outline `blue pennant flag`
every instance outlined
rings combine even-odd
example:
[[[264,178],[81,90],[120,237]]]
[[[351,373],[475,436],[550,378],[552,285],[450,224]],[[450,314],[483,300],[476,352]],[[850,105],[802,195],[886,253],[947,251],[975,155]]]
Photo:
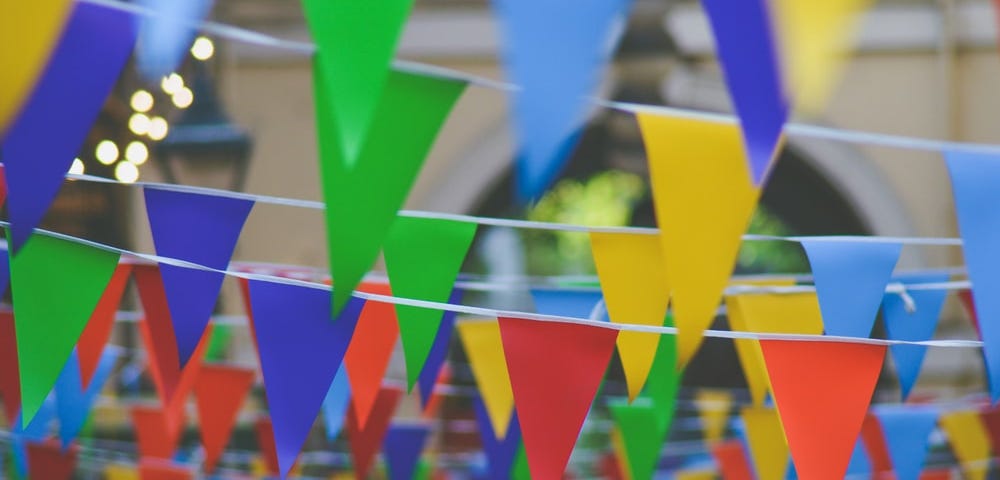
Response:
[[[892,466],[897,480],[918,480],[927,455],[929,438],[936,426],[939,413],[933,408],[924,406],[913,406],[899,405],[877,407],[874,412],[879,420],[884,434]]]
[[[861,438],[860,437],[857,441],[849,462],[846,474],[847,477],[851,477],[855,476],[862,477],[870,475],[873,471],[871,460],[867,453]]]
[[[27,240],[53,201],[74,159],[77,155],[132,51],[136,38],[135,20],[131,14],[121,10],[78,1],[73,7],[62,36],[52,55],[42,76],[18,117],[10,126],[0,145],[0,156],[3,160],[8,190],[7,207],[11,224],[10,247],[16,253]]]
[[[339,368],[354,331],[364,300],[353,297],[338,317],[332,320],[332,300],[330,291],[308,287],[255,280],[250,280],[248,284],[252,316],[266,396],[272,421],[276,449],[282,477],[288,474],[310,431]]]
[[[488,464],[489,480],[507,480],[512,478],[514,463],[521,444],[521,436],[516,411],[512,414],[505,438],[498,438],[493,429],[492,423],[482,399],[478,396],[473,399],[476,419],[484,453]]]
[[[74,350],[59,376],[54,389],[59,423],[59,434],[63,448],[67,448],[83,428],[100,393],[114,369],[120,353],[117,348],[110,347],[104,350],[89,384],[84,386],[82,382],[78,353]]]
[[[430,432],[430,426],[422,424],[396,424],[389,426],[383,442],[383,450],[390,480],[413,480],[418,462]]]
[[[157,255],[190,262],[218,270],[226,270],[245,222],[254,205],[254,201],[217,196],[157,189],[148,187],[144,189],[147,214]],[[185,365],[195,350],[212,315],[225,273],[161,264],[160,271],[177,342],[180,365]]]
[[[536,312],[540,314],[589,319],[603,298],[602,293],[598,290],[573,290],[536,288],[530,290],[535,306]],[[606,309],[599,311],[599,320],[606,320],[607,315]]]
[[[209,12],[214,2],[210,0],[140,0],[140,4],[147,9],[152,10],[156,14],[143,16],[139,32],[139,43],[137,51],[137,67],[141,75],[149,81],[159,81],[160,78],[176,71],[189,48],[196,32],[192,25],[197,25]]]
[[[433,344],[423,367],[418,377],[419,392],[422,406],[426,407],[430,399],[439,376],[446,359],[454,328],[457,313],[453,311],[444,311],[441,322]],[[462,290],[454,289],[448,301],[449,304],[460,304],[462,296]]]
[[[902,244],[894,243],[810,240],[802,242],[812,269],[826,335],[868,338],[870,334],[887,285],[900,254]]]
[[[334,441],[342,430],[345,422],[347,409],[351,399],[350,385],[347,370],[343,364],[341,364],[330,386],[322,405],[322,412],[328,441]]]
[[[883,316],[887,332],[887,337],[892,340],[923,341],[931,339],[937,327],[939,316],[947,294],[947,289],[933,290],[913,289],[906,292],[913,302],[913,311],[908,310],[906,302],[896,293],[887,293],[883,300]],[[903,401],[907,398],[917,380],[927,347],[918,345],[891,345],[889,348],[895,364],[901,387]],[[946,282],[950,279],[946,273],[937,275],[911,275],[901,279],[905,285],[910,284]]]

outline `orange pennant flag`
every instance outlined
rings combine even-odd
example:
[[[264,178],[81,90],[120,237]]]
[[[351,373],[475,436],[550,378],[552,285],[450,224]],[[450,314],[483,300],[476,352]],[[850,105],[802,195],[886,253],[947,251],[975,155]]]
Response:
[[[987,430],[981,420],[978,411],[957,411],[941,415],[939,422],[947,437],[954,453],[959,462],[965,478],[969,480],[986,480],[989,469],[991,453],[991,446]]]
[[[703,438],[707,445],[711,445],[722,439],[726,429],[733,400],[731,393],[725,390],[701,389],[695,395],[696,404],[703,430]]]
[[[171,422],[163,409],[157,407],[136,405],[131,408],[131,418],[138,446],[139,453],[141,457],[168,459],[172,458],[177,448],[183,428],[184,421],[182,416],[180,422]]]
[[[194,476],[193,472],[180,466],[174,465],[164,461],[143,459],[140,463],[139,470],[139,475],[141,480],[193,480]]]
[[[741,413],[741,417],[744,424],[749,451],[758,479],[777,479],[784,478],[788,466],[789,456],[789,450],[778,413],[774,408],[753,406],[744,408]]]
[[[889,454],[887,441],[883,432],[880,420],[876,415],[869,413],[865,417],[861,431],[861,436],[865,450],[871,464],[871,469],[876,478],[886,477],[893,472],[893,466]]]
[[[210,473],[214,471],[216,464],[223,452],[235,425],[239,411],[256,378],[255,370],[250,369],[219,365],[203,365],[195,386],[195,392],[202,443],[205,450],[204,471]]]
[[[112,332],[120,302],[132,270],[132,264],[119,264],[100,299],[77,343],[77,348],[81,374],[81,381],[83,385],[89,385],[93,374],[96,370],[102,354]]]
[[[457,322],[457,329],[477,385],[478,390],[482,398],[495,433],[500,438],[505,438],[514,406],[514,399],[504,354],[498,322],[490,320],[482,321],[470,321]]]
[[[658,236],[639,234],[603,233],[592,232],[590,236],[593,256],[610,319],[613,323],[663,326],[669,300],[670,293],[660,241]],[[627,385],[630,402],[635,400],[645,383],[658,347],[660,335],[652,333],[621,331],[617,343]]]
[[[399,336],[395,307],[393,304],[373,301],[366,301],[358,319],[357,324],[344,358],[351,390],[351,400],[360,428],[364,428],[382,385],[383,380]],[[391,296],[391,290],[388,284],[363,283],[359,290],[368,293]]]
[[[752,182],[739,127],[733,124],[639,113],[637,117],[647,152],[655,208],[668,278],[672,289],[672,307],[678,332],[678,367],[683,367],[695,354],[703,340],[703,332],[715,318],[723,294],[735,265],[740,244],[759,195],[759,190]]]
[[[575,324],[500,317],[499,324],[504,350],[527,459],[532,478],[541,479],[557,479],[562,477],[585,418],[606,370],[615,346],[618,331],[611,329]]]
[[[261,453],[263,467],[267,474],[276,476],[280,474],[272,425],[271,421],[269,417],[264,416],[257,419],[254,425],[255,436],[258,444],[258,448]],[[297,463],[291,469],[292,472],[296,471]]]
[[[26,443],[29,478],[34,479],[57,480],[70,480],[76,468],[78,447],[73,445],[66,449],[62,449],[59,443],[55,441],[47,441],[39,443]]]
[[[878,345],[825,341],[760,340],[775,400],[798,476],[812,480],[843,480],[883,364],[886,346]]]
[[[728,441],[715,444],[712,448],[712,454],[718,465],[723,480],[755,480],[752,471],[741,441],[737,440],[730,440]]]
[[[362,429],[355,414],[348,414],[347,428],[350,445],[352,464],[356,479],[361,480],[367,478],[376,454],[381,450],[383,441],[397,407],[403,395],[403,391],[397,388],[383,387],[379,392],[368,422]]]

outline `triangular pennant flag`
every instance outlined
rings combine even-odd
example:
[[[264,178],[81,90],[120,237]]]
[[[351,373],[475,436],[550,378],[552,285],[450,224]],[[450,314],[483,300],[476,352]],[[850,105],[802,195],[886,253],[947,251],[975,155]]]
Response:
[[[911,311],[906,308],[906,304],[899,294],[887,293],[882,301],[883,316],[888,338],[894,340],[921,341],[929,340],[933,337],[944,302],[948,292],[944,289],[934,290],[915,289],[906,291],[915,308]],[[890,345],[889,350],[895,364],[902,392],[903,401],[907,398],[917,380],[927,347],[918,345]],[[905,278],[906,283],[929,283],[948,282],[949,276],[945,274]]]
[[[141,480],[138,470],[135,466],[123,464],[108,464],[103,469],[103,473],[105,480]]]
[[[2,248],[0,251],[0,298],[7,292],[10,282],[10,256],[7,248]],[[4,181],[0,173],[0,182]],[[2,172],[2,168],[0,168],[0,172]]]
[[[622,22],[631,2],[624,0],[589,0],[583,3],[564,1],[540,2],[524,2],[517,0],[500,0],[492,4],[499,21],[504,50],[502,56],[507,78],[521,88],[512,97],[514,126],[519,142],[517,165],[516,193],[522,202],[537,200],[558,175],[578,140],[578,132],[588,112],[588,98],[597,86],[622,30],[616,27]]]
[[[724,390],[706,389],[699,389],[694,396],[702,428],[703,438],[706,444],[710,445],[720,441],[725,433],[733,400],[730,392]]]
[[[323,401],[322,408],[322,412],[328,440],[333,441],[340,433],[346,420],[347,410],[352,398],[352,393],[348,373],[346,367],[342,364],[338,370]]]
[[[487,461],[488,471],[487,479],[492,480],[509,480],[512,476],[512,470],[514,461],[521,444],[521,438],[516,413],[512,414],[504,436],[500,436],[498,432],[494,430],[493,424],[483,401],[480,397],[474,397],[473,404],[479,433],[483,450]]]
[[[534,288],[530,291],[535,307],[535,311],[540,314],[587,319],[591,317],[597,305],[602,299],[601,291],[591,290],[576,290],[545,288]]]
[[[386,387],[380,391],[374,407],[368,422],[363,430],[359,427],[354,415],[349,414],[347,423],[353,469],[356,478],[360,480],[367,478],[374,459],[381,447],[387,430],[403,392],[395,388]]]
[[[780,418],[776,409],[756,406],[742,408],[741,417],[743,422],[749,455],[751,459],[758,479],[783,479],[790,460],[788,445],[782,427]]]
[[[632,479],[631,466],[627,460],[627,452],[624,444],[623,435],[617,427],[613,427],[610,433],[610,442],[612,451],[607,454],[606,459],[602,465],[605,470],[603,472],[603,478],[610,480],[627,480]]]
[[[329,291],[306,287],[252,280],[249,284],[253,314],[253,321],[258,343],[261,369],[270,413],[273,422],[274,436],[282,476],[287,475],[313,424],[345,353],[364,302],[355,298],[339,317],[331,321]]]
[[[808,257],[814,278],[826,335],[868,338],[870,334],[888,282],[899,257],[902,245],[898,243],[864,242],[811,240],[801,242]]]
[[[18,252],[44,215],[62,184],[65,176],[112,89],[133,48],[136,34],[133,16],[125,11],[87,3],[78,3],[73,6],[60,40],[47,63],[45,71],[22,108],[20,115],[10,124],[5,136],[0,138],[0,155],[3,159],[9,197],[7,204],[11,231],[9,237],[13,251]],[[38,19],[42,36],[54,28],[50,20]],[[18,71],[8,71],[5,54],[4,76],[17,75]],[[59,9],[60,0],[41,10]],[[35,30],[36,16],[27,21]],[[20,38],[12,44],[23,45]]]
[[[704,469],[691,469],[689,470],[683,470],[677,471],[674,477],[674,480],[716,480],[716,473],[714,470]]]
[[[438,331],[426,360],[417,380],[421,404],[427,411],[430,407],[435,386],[446,372],[445,364],[455,325],[457,312],[451,311],[445,311],[442,316]],[[457,304],[461,302],[462,290],[455,289],[447,300],[448,304]]]
[[[117,266],[120,255],[82,244],[40,235],[14,256],[11,262],[12,288],[15,297],[14,312],[22,401],[22,414],[27,422],[31,420],[53,386]],[[52,301],[55,295],[60,301]]]
[[[657,236],[649,235],[592,232],[590,236],[592,253],[611,322],[625,324],[637,324],[662,327],[670,296],[670,291],[660,241]],[[631,402],[641,392],[653,363],[661,336],[657,334],[628,331],[623,331],[618,335],[617,345]]]
[[[717,463],[723,480],[754,480],[754,476],[742,442],[739,440],[729,440],[724,442],[720,442],[711,447],[711,452]]]
[[[968,316],[976,331],[977,335],[981,338],[982,336],[972,292],[971,290],[963,290],[957,292],[957,296]]]
[[[784,93],[778,57],[767,0],[752,0],[733,2],[722,0],[706,0],[703,5],[711,23],[718,57],[725,75],[729,93],[739,117],[753,181],[757,185],[763,184],[782,139],[782,130],[788,115],[788,103]]]
[[[214,471],[216,465],[228,442],[239,412],[255,380],[256,372],[251,369],[220,365],[203,365],[195,386],[195,393],[202,445],[205,450],[204,471],[209,474]]]
[[[659,345],[644,389],[641,397],[650,399],[659,413],[658,423],[656,427],[662,438],[666,439],[674,417],[677,396],[683,371],[677,367],[677,340],[675,335],[661,335]],[[665,321],[665,326],[673,326],[672,316],[668,314]]]
[[[83,428],[86,421],[97,398],[114,369],[120,353],[117,349],[108,349],[103,354],[89,382],[82,382],[78,357],[75,352],[66,363],[54,387],[59,425],[59,434],[63,448],[67,448]]]
[[[990,407],[980,410],[980,420],[987,432],[991,444],[995,450],[1000,450],[1000,407]]]
[[[1000,156],[958,152],[946,152],[946,160],[950,175],[959,229],[963,242],[963,253],[972,285],[972,297],[975,315],[980,319],[996,318],[1000,313],[1000,296],[992,294],[1000,289],[1000,252],[995,247],[1000,241],[1000,209],[985,208],[1000,200],[1000,190],[995,189],[996,181],[1000,179]],[[995,404],[1000,398],[1000,323],[988,321],[978,321],[992,400]]]
[[[166,462],[154,460],[144,459],[140,462],[139,469],[139,475],[142,480],[194,480],[194,473],[186,468]]]
[[[991,456],[991,447],[988,434],[979,417],[978,413],[974,411],[956,411],[941,415],[940,424],[947,436],[953,452],[959,463],[964,474],[963,478],[971,480],[986,480]]]
[[[803,293],[734,295],[727,297],[726,301],[729,324],[733,330],[762,333],[793,333],[819,335],[823,332],[822,317],[816,293],[811,291]],[[753,405],[762,406],[771,386],[758,341],[749,339],[736,339],[735,345],[749,388]]]
[[[522,440],[515,457],[513,469],[513,480],[531,480],[531,474],[524,445]]]
[[[253,206],[253,201],[212,195],[144,188],[147,214],[157,255],[185,261],[219,270],[226,270],[243,226]],[[176,339],[180,364],[184,365],[192,355],[213,312],[225,273],[161,264],[159,268]]]
[[[210,11],[214,2],[210,0],[140,0],[140,4],[153,14],[140,16],[139,41],[136,54],[138,72],[148,81],[158,81],[163,77],[176,71],[180,65],[191,44],[196,31],[193,26],[198,25]]]
[[[432,419],[436,418],[446,395],[451,379],[451,367],[443,362],[434,383],[427,382],[428,386],[424,387],[424,379],[423,372],[420,381],[420,392],[423,409],[421,415],[423,419]],[[424,391],[428,392],[426,401],[424,401],[425,395]]]
[[[480,395],[491,420],[492,429],[497,438],[505,438],[514,407],[514,399],[503,348],[498,322],[491,320],[484,321],[465,321],[458,323],[457,328]]]
[[[847,468],[847,477],[853,477],[870,478],[873,471],[871,459],[868,456],[862,439],[858,438],[855,443]],[[794,469],[794,465],[791,464],[792,478],[801,478],[796,475]]]
[[[273,475],[280,475],[279,460],[275,442],[272,422],[269,417],[259,417],[254,426],[255,436],[261,456],[262,463],[267,473]],[[296,469],[297,465],[293,465],[291,469],[293,473]]]
[[[385,242],[384,251],[386,267],[394,294],[399,297],[437,302],[446,302],[452,293],[454,283],[477,230],[477,224],[450,220],[409,217],[400,216],[396,219]],[[401,339],[405,356],[408,390],[412,390],[432,348],[441,323],[443,311],[397,304],[396,309]]]
[[[414,0],[395,0],[380,3],[377,8],[350,2],[331,2],[320,0],[307,0],[302,3],[311,35],[317,44],[319,64],[329,82],[327,86],[332,109],[330,114],[338,129],[328,133],[340,136],[337,142],[341,145],[347,166],[353,165],[359,150],[363,149],[370,130],[377,130],[379,101],[391,80],[390,63]],[[364,48],[342,48],[347,44],[364,46]]]
[[[818,341],[760,340],[761,346],[773,390],[774,397],[799,478],[818,479],[842,479],[845,474],[881,369],[886,347],[881,345]]]
[[[948,468],[935,468],[931,469],[927,469],[922,472],[919,478],[921,480],[953,480],[952,471]]]
[[[894,473],[897,480],[918,480],[928,452],[929,437],[937,425],[938,413],[935,409],[926,407],[898,406],[878,408],[875,412],[885,436]]]
[[[735,264],[741,240],[757,201],[759,192],[752,182],[739,132],[735,125],[646,114],[637,114],[647,152],[654,202],[667,273],[672,289],[672,307],[677,328],[679,366],[686,365],[701,344],[704,330],[713,320]]]
[[[340,136],[342,126],[335,110],[334,84],[320,54],[314,65],[314,85],[322,187],[326,209],[327,234],[331,273],[335,287],[333,295],[333,312],[336,316],[351,297],[351,293],[373,264],[436,136],[452,107],[466,86],[464,82],[392,71],[388,77],[367,133],[354,156],[345,154],[345,146]],[[372,13],[381,12],[381,8],[371,9]],[[377,189],[378,195],[370,194]]]
[[[383,450],[390,480],[413,480],[417,471],[417,465],[430,432],[430,426],[421,424],[399,424],[390,425],[383,441]]]
[[[0,365],[4,366],[0,371],[0,398],[4,407],[4,411],[8,425],[14,424],[19,415],[21,400],[17,345],[14,316],[9,312],[0,312]]]
[[[132,270],[132,264],[119,264],[108,284],[77,343],[77,351],[79,358],[81,379],[83,384],[89,384],[92,376],[102,358],[102,354],[112,332],[120,302]]]
[[[652,480],[665,439],[656,428],[649,427],[657,424],[659,415],[656,404],[647,399],[639,399],[630,405],[623,401],[609,402],[609,407],[617,430],[621,435],[625,457],[621,459],[627,461],[630,480]]]
[[[60,480],[70,480],[76,468],[78,449],[75,445],[68,448],[61,448],[57,442],[49,441],[40,443],[29,442],[26,446],[27,450],[28,471],[31,479]]]
[[[870,471],[876,477],[890,474],[893,470],[885,435],[878,419],[874,414],[870,413],[866,415],[860,433],[860,437],[871,465]]]
[[[585,418],[600,384],[614,348],[617,330],[582,325],[500,317],[499,322],[505,357],[532,477],[544,479],[561,478]]]
[[[820,113],[837,82],[859,14],[871,4],[871,0],[850,0],[834,2],[819,2],[815,5],[795,0],[777,0],[772,2],[778,27],[786,81],[795,105],[803,111],[814,114]]]
[[[181,421],[171,422],[163,408],[137,405],[132,407],[130,412],[132,424],[134,428],[140,457],[167,459],[172,458],[177,448],[185,421],[182,414]]]
[[[395,306],[392,304],[370,300],[365,302],[358,320],[358,324],[344,358],[344,363],[350,383],[351,403],[362,429],[363,428],[380,389],[399,335]],[[367,293],[391,296],[392,292],[387,284],[363,284],[359,289]]]

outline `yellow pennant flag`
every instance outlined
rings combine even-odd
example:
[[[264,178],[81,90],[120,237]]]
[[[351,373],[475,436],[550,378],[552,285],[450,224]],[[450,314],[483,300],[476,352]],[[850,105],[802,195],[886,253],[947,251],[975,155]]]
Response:
[[[822,318],[816,292],[804,292],[791,294],[753,294],[729,296],[726,302],[730,328],[736,331],[745,331],[763,333],[792,333],[820,335],[823,331]],[[743,367],[753,404],[758,406],[762,405],[770,388],[770,383],[760,346],[758,340],[736,339],[735,344],[738,356]]]
[[[957,411],[942,415],[939,422],[946,434],[955,456],[958,460],[964,474],[963,478],[970,480],[985,480],[989,467],[991,455],[991,446],[988,433],[981,421],[980,415],[975,411]]]
[[[860,14],[870,6],[871,0],[804,1],[800,0],[773,0],[772,4],[785,66],[785,82],[789,87],[794,103],[801,111],[814,114],[820,113],[838,81],[854,35]]]
[[[0,80],[0,139],[32,92],[46,65],[50,56],[60,37],[73,2],[69,0],[46,0],[42,1],[5,1],[0,16],[0,43],[3,47]]]
[[[464,321],[457,324],[459,335],[470,364],[476,383],[491,421],[494,433],[501,438],[505,438],[514,406],[514,400],[502,344],[498,321]]]
[[[742,236],[758,199],[759,191],[752,183],[738,125],[639,113],[637,117],[647,151],[652,189],[666,268],[672,291],[672,307],[678,332],[678,368],[683,367],[695,354],[703,339],[703,332],[713,320],[735,264]]]
[[[659,238],[655,235],[595,232],[590,234],[593,256],[610,320],[615,323],[663,326],[670,296],[670,292]],[[634,401],[643,388],[655,357],[660,338],[658,334],[628,331],[622,331],[617,338],[617,345],[628,389],[629,401]]]
[[[675,475],[675,480],[715,480],[716,475],[714,470],[704,469],[698,469],[696,470],[686,470],[678,471]]]
[[[630,467],[630,463],[625,448],[623,436],[617,427],[612,427],[610,434],[610,441],[613,452],[617,460],[618,467],[623,478],[627,480],[633,480],[633,476]]]
[[[139,474],[136,467],[122,464],[109,464],[104,469],[104,480],[140,480]]]
[[[732,405],[732,395],[727,390],[701,389],[695,395],[696,406],[698,411],[706,444],[711,445],[722,439],[728,423],[730,410]]]
[[[744,424],[749,451],[758,479],[784,479],[790,456],[789,449],[777,409],[753,406],[744,408],[741,413],[741,417]]]

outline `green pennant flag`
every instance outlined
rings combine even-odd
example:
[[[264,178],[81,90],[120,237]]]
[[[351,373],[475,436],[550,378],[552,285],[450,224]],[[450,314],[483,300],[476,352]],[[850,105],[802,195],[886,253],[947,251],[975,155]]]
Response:
[[[512,472],[512,476],[514,480],[531,480],[530,468],[527,459],[525,447],[522,441],[515,456]]]
[[[449,220],[407,217],[400,216],[396,219],[385,242],[384,249],[385,262],[393,294],[399,297],[437,302],[447,302],[453,290],[455,281],[476,233],[477,225],[473,223]],[[416,382],[432,348],[442,320],[443,311],[396,304],[397,319],[405,358],[408,386],[411,391]]]
[[[674,417],[676,401],[680,382],[684,372],[678,369],[678,360],[677,337],[673,335],[661,335],[654,360],[647,381],[640,398],[646,398],[650,400],[658,413],[658,426],[661,437],[665,440]],[[674,326],[672,314],[668,313],[664,321],[664,326]]]
[[[402,205],[439,130],[465,86],[464,82],[392,71],[387,80],[370,127],[356,155],[345,155],[339,134],[338,120],[334,113],[328,69],[323,67],[324,57],[318,54],[314,62],[314,83],[321,176],[326,209],[328,245],[333,283],[333,313],[334,319],[351,297],[351,293],[375,261],[399,209]]]
[[[626,399],[621,399],[610,401],[609,406],[616,426],[621,433],[625,452],[631,474],[631,480],[648,480],[652,478],[660,456],[660,452],[666,439],[656,428],[650,428],[650,425],[657,425],[661,420],[661,414],[657,411],[657,407],[649,398],[638,398],[630,405]]]
[[[304,0],[303,5],[307,23],[320,54],[325,60],[322,64],[328,82],[329,96],[332,101],[331,114],[337,123],[337,131],[349,165],[358,160],[356,155],[364,144],[369,128],[373,128],[380,97],[390,75],[390,66],[399,38],[412,6],[414,0],[381,0],[377,2],[356,1]]]
[[[22,400],[22,424],[27,425],[33,418],[49,393],[99,301],[118,264],[119,255],[89,246],[43,235],[34,235],[11,260],[11,281]]]

